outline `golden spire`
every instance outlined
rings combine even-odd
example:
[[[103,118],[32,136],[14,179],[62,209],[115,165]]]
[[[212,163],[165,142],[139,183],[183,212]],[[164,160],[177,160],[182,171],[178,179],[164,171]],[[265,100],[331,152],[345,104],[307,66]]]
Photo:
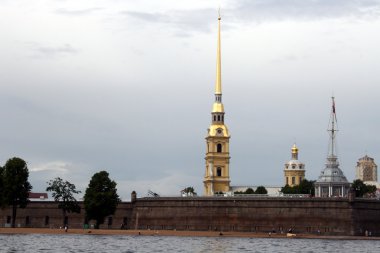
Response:
[[[216,95],[220,95],[222,94],[221,83],[221,45],[220,26],[220,22],[221,18],[220,13],[220,9],[219,7],[218,16],[218,32],[217,51],[217,63],[216,78],[215,89],[215,93]]]
[[[298,149],[296,145],[297,144],[294,144],[291,150],[292,150],[292,159],[294,160],[298,160]]]
[[[215,113],[224,113],[224,107],[222,103],[222,97],[221,78],[221,53],[220,24],[221,17],[220,14],[220,10],[219,8],[218,17],[218,31],[217,50],[217,69],[216,73],[215,92],[215,103],[214,101],[212,112]]]

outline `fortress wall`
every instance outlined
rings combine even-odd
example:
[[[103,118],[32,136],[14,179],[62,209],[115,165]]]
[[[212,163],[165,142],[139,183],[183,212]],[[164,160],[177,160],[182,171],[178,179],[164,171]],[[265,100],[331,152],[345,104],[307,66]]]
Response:
[[[119,204],[116,213],[111,217],[110,224],[108,216],[101,228],[119,229],[123,222],[128,229],[185,230],[242,231],[263,233],[274,230],[279,234],[282,230],[285,234],[291,227],[294,233],[310,233],[317,234],[319,230],[322,235],[363,235],[366,230],[371,231],[372,235],[380,236],[380,201],[357,199],[351,202],[347,199],[331,198],[327,199],[317,198],[227,197],[198,197],[164,198],[139,198],[132,202],[123,202]],[[16,224],[22,227],[55,228],[63,225],[62,211],[58,207],[57,203],[48,201],[33,201],[24,209],[18,208]],[[83,211],[79,214],[68,214],[68,223],[70,228],[82,228],[85,221],[83,203],[80,203]],[[8,216],[11,216],[11,208],[0,209],[0,226],[10,226],[7,222]],[[45,224],[46,216],[50,217],[49,222]],[[27,216],[29,216],[29,224],[27,224]],[[94,225],[94,220],[89,223]]]
[[[291,227],[295,233],[319,233],[329,235],[357,235],[365,231],[364,226],[371,230],[373,235],[380,234],[380,223],[374,223],[380,216],[380,202],[376,201],[371,202],[371,210],[365,208],[368,203],[356,202],[350,202],[346,199],[287,198],[244,198],[240,197],[216,198],[190,198],[139,198],[134,204],[132,219],[129,223],[129,229],[162,229],[195,230],[238,231],[263,232],[269,232],[273,230],[286,232]],[[358,216],[366,215],[365,219]]]
[[[58,209],[58,203],[51,201],[31,201],[25,209],[19,208],[17,209],[16,222],[16,227],[48,228],[58,228],[62,226],[64,222],[62,209]],[[124,221],[124,219],[131,215],[131,203],[125,202],[119,204],[115,213],[112,217],[112,221],[110,225],[108,225],[108,217],[106,217],[105,221],[101,228],[120,228],[120,226]],[[81,209],[81,213],[67,213],[68,221],[68,226],[71,228],[82,228],[85,221],[85,213],[83,205],[83,202],[79,202]],[[10,226],[10,218],[12,214],[12,209],[8,207],[9,208],[0,209],[0,227]],[[46,217],[48,217],[48,223],[46,223]],[[91,222],[93,225],[95,222]]]

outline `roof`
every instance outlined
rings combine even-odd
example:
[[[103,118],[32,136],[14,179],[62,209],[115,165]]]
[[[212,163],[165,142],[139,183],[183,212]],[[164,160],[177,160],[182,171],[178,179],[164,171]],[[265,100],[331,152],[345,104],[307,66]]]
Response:
[[[29,194],[28,198],[31,199],[46,199],[48,198],[48,194],[46,193],[37,193],[29,192]]]

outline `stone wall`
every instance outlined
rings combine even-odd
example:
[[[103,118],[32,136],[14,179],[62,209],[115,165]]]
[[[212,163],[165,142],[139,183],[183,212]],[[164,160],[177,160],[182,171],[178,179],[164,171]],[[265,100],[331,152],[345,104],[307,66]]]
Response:
[[[119,205],[115,215],[106,218],[101,228],[119,229],[123,222],[128,229],[158,229],[230,231],[265,232],[273,231],[286,233],[290,227],[296,233],[320,233],[326,235],[364,235],[365,231],[370,231],[372,235],[380,235],[380,201],[359,199],[351,200],[340,198],[330,198],[326,199],[318,198],[250,197],[207,197],[155,198],[132,198],[132,202],[124,202]],[[62,213],[54,202],[40,201],[30,203],[26,209],[18,209],[16,224],[22,227],[60,227],[63,223]],[[83,209],[81,214],[68,214],[68,223],[70,228],[81,228],[85,222]],[[8,217],[12,214],[10,209],[1,209],[0,214],[0,226],[9,226],[10,221]],[[91,220],[89,224],[95,224]]]

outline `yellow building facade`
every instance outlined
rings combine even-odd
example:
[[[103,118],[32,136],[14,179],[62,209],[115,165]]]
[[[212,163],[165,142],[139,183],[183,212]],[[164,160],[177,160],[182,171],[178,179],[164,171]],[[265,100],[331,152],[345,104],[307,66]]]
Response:
[[[298,160],[298,149],[296,145],[297,144],[294,144],[291,150],[291,160],[285,164],[284,173],[285,185],[294,186],[299,185],[302,180],[305,179],[305,165]]]
[[[204,191],[204,196],[211,196],[217,193],[223,192],[224,193],[230,191],[230,187],[229,166],[230,162],[229,143],[230,136],[227,127],[224,123],[224,115],[225,117],[224,107],[222,103],[221,69],[221,50],[220,27],[221,19],[219,15],[218,20],[218,29],[217,52],[217,66],[215,88],[215,100],[212,108],[211,117],[212,117],[211,122],[206,139],[206,153],[205,162]]]

